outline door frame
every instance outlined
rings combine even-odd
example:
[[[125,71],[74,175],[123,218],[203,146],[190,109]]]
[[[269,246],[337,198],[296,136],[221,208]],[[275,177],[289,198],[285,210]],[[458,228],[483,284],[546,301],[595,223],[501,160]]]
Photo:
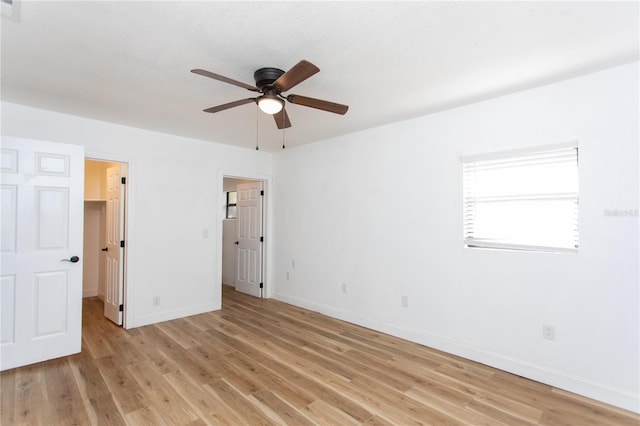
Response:
[[[274,184],[271,176],[267,175],[251,173],[235,170],[219,170],[217,186],[218,193],[216,229],[216,276],[214,292],[214,305],[216,310],[221,309],[222,303],[222,243],[223,221],[226,218],[222,208],[226,203],[225,194],[223,188],[224,178],[243,179],[253,180],[262,182],[265,193],[263,200],[263,232],[264,236],[263,255],[263,298],[271,298],[273,293],[272,278],[272,257],[269,253],[273,253],[273,205]]]
[[[135,307],[134,298],[134,283],[133,276],[135,259],[132,253],[134,252],[135,242],[131,236],[135,234],[135,183],[136,181],[134,173],[135,169],[135,160],[130,158],[107,153],[93,152],[86,151],[85,154],[85,160],[108,162],[123,163],[127,165],[126,177],[127,179],[125,191],[124,233],[125,247],[123,258],[120,260],[124,262],[123,287],[123,322],[122,326],[125,330],[129,328],[129,323],[135,318],[134,311]]]

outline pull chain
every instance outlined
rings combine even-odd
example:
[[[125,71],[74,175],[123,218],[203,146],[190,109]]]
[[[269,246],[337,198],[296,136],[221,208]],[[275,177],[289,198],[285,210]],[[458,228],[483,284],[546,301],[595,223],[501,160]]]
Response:
[[[283,108],[282,121],[282,149],[285,149],[285,112]]]
[[[256,148],[254,149],[259,150],[258,137],[258,129],[259,113],[259,109],[257,103],[256,104]]]

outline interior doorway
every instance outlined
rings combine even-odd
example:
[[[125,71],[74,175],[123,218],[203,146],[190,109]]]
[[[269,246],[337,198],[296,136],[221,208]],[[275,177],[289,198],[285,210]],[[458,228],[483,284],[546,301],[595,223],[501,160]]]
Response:
[[[129,164],[123,162],[89,159],[85,159],[84,230],[84,240],[83,297],[98,297],[103,303],[105,317],[120,326],[124,325],[125,312],[124,293],[126,283],[125,276],[126,258],[125,254],[126,246],[125,241],[127,210],[126,178]]]
[[[265,218],[266,214],[266,182],[258,179],[231,177],[224,176],[223,181],[224,201],[222,219],[222,284],[248,294],[261,298],[266,297],[266,279],[265,268],[266,248],[265,242],[266,224]]]

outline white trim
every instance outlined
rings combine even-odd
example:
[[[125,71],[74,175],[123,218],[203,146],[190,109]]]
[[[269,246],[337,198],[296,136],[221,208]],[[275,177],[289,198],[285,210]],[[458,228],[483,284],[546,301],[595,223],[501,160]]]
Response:
[[[135,192],[136,184],[135,167],[136,161],[131,158],[109,153],[91,152],[85,152],[85,160],[126,163],[127,167],[126,175],[127,181],[127,187],[125,191],[126,197],[125,226],[125,239],[126,243],[125,258],[125,268],[123,325],[124,330],[136,327],[135,305],[134,301],[135,297],[134,267],[135,259],[133,255],[135,248],[135,239],[130,236],[135,235],[135,204],[136,196]]]
[[[202,304],[183,308],[145,315],[135,318],[130,318],[129,323],[129,328],[139,327],[189,316],[210,312],[216,309],[213,303]]]
[[[474,249],[500,250],[504,250],[526,252],[530,252],[562,254],[578,254],[578,248],[564,248],[545,246],[539,246],[520,244],[513,244],[496,242],[492,242],[480,239],[464,239],[464,247]]]
[[[446,339],[426,333],[420,330],[399,327],[388,323],[377,321],[357,313],[327,305],[315,303],[308,300],[279,293],[275,293],[273,297],[278,300],[341,320],[407,340],[454,355],[543,383],[640,414],[640,394],[635,394],[622,389],[618,389],[558,370],[551,369],[519,359],[465,345]]]
[[[264,280],[264,298],[271,298],[273,294],[272,265],[272,254],[274,249],[273,234],[273,199],[274,189],[273,180],[271,175],[267,175],[235,170],[228,170],[218,169],[218,198],[216,212],[216,249],[215,253],[216,259],[216,276],[214,292],[214,309],[217,310],[221,309],[222,297],[222,231],[225,215],[220,207],[226,202],[223,184],[224,178],[245,179],[259,180],[263,182],[263,188],[265,192],[264,205],[264,213],[265,217],[264,228],[265,245],[263,250]]]
[[[98,289],[96,288],[94,289],[84,289],[83,292],[83,298],[91,297],[95,297],[98,296]]]
[[[465,155],[460,156],[460,160],[463,162],[488,160],[504,158],[511,156],[518,156],[536,153],[537,152],[553,151],[574,148],[578,148],[579,145],[577,140],[573,141],[555,144],[542,145],[532,146],[513,150],[497,151],[488,153]]]

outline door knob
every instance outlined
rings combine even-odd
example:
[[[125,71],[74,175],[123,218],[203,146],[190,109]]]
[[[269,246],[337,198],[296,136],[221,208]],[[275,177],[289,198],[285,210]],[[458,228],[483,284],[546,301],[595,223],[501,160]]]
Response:
[[[78,262],[80,258],[77,256],[73,256],[68,259],[61,259],[61,261],[65,261],[73,263],[77,263]]]
[[[233,244],[239,245],[239,241],[235,241],[235,243]]]
[[[106,248],[102,248],[101,251],[106,252],[108,252],[108,247],[104,247]]]

